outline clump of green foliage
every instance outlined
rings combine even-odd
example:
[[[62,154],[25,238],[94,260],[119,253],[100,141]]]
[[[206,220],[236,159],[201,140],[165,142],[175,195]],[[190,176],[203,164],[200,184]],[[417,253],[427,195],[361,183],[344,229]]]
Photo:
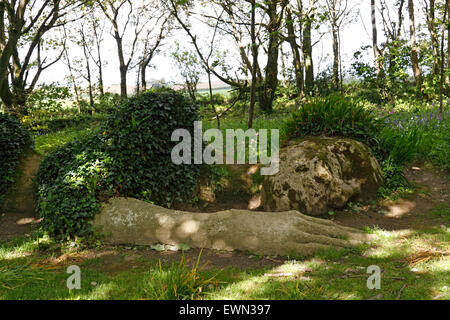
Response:
[[[153,274],[149,283],[150,290],[145,292],[149,293],[152,299],[163,300],[192,300],[198,298],[208,286],[214,286],[215,282],[213,278],[207,279],[199,272],[199,264],[201,255],[201,251],[195,264],[192,268],[188,267],[183,253],[182,257],[179,263],[172,263],[169,267],[163,268],[160,259],[158,263],[158,271]]]
[[[27,102],[27,115],[20,115],[20,121],[28,130],[37,135],[52,133],[77,126],[94,125],[103,120],[121,104],[121,100],[119,95],[110,93],[106,93],[102,96],[98,96],[94,101],[92,106],[84,99],[80,99],[73,101],[71,92],[69,87],[62,86],[56,83],[40,86],[29,95]]]
[[[115,196],[129,196],[149,201],[161,205],[169,206],[175,201],[183,201],[190,197],[195,188],[200,169],[199,165],[174,165],[171,160],[171,151],[176,143],[171,141],[172,132],[176,129],[183,128],[193,133],[194,123],[197,119],[197,111],[186,97],[172,90],[162,89],[143,93],[130,99],[119,107],[104,124],[99,132],[82,140],[69,143],[52,153],[43,161],[37,175],[40,214],[43,218],[42,227],[56,238],[90,235],[92,230],[89,222],[99,210],[100,200]]]
[[[101,113],[109,113],[107,114],[114,112],[117,107],[121,105],[121,99],[120,95],[112,93],[105,93],[104,95],[99,97],[98,101],[95,105],[95,111]]]
[[[392,103],[401,98],[411,98],[417,93],[413,82],[409,80],[410,77],[408,71],[410,64],[410,49],[406,40],[396,40],[386,45],[384,53],[380,59],[382,70],[381,74],[377,74],[374,66],[364,61],[366,56],[371,54],[372,46],[364,46],[359,50],[354,53],[354,61],[352,64],[352,74],[362,81],[356,84],[358,88],[355,93],[361,97],[377,104]]]
[[[33,141],[28,131],[20,125],[18,120],[6,114],[0,113],[0,189],[0,204],[2,199],[2,197],[5,193],[10,185],[14,180],[15,171],[21,154],[24,150],[32,145]]]
[[[32,113],[38,111],[45,111],[53,113],[61,112],[64,109],[65,101],[69,100],[72,97],[71,92],[69,87],[63,86],[57,83],[50,84],[45,84],[40,86],[34,90],[29,96],[27,102],[28,112]]]
[[[311,135],[336,136],[353,138],[364,143],[373,149],[378,150],[379,140],[378,142],[377,137],[382,127],[382,123],[372,111],[365,109],[363,105],[337,95],[331,95],[324,98],[317,98],[308,103],[304,104],[301,108],[291,114],[293,115],[286,121],[285,128],[286,134],[288,138],[300,137]]]

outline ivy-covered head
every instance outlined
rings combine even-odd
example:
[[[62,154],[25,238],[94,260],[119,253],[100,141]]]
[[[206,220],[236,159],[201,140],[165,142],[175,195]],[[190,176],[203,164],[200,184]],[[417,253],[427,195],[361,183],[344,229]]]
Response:
[[[159,204],[169,204],[174,200],[182,200],[190,195],[195,185],[199,167],[192,165],[174,165],[171,160],[171,152],[176,143],[171,141],[171,137],[174,130],[182,128],[188,130],[192,135],[194,128],[194,123],[198,118],[197,111],[188,98],[181,94],[166,88],[146,92],[130,99],[118,109],[112,117],[106,122],[105,131],[109,152],[114,160],[114,168],[113,173],[115,181],[119,182],[118,189],[119,193],[127,195],[148,195],[151,200]]]

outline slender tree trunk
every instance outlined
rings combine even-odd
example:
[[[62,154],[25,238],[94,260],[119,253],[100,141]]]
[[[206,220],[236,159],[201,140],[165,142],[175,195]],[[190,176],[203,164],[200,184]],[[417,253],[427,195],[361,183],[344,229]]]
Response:
[[[90,111],[91,114],[94,113],[95,106],[94,105],[93,89],[92,85],[92,81],[90,63],[89,53],[88,51],[86,39],[84,32],[84,30],[81,30],[82,43],[85,60],[86,66],[85,64],[86,70],[86,79],[88,83],[89,102],[91,110]]]
[[[140,69],[141,75],[141,85],[142,91],[146,91],[147,89],[146,73],[146,69],[147,69],[142,63],[141,65],[141,71]]]
[[[117,47],[117,51],[119,60],[120,82],[121,99],[124,100],[127,98],[127,78],[128,66],[126,65],[124,56],[123,49],[122,39],[119,34],[118,31],[115,31],[115,35],[114,37],[116,41]]]
[[[339,29],[338,30],[338,46],[339,62],[339,86],[342,93],[343,91],[343,75],[342,64],[341,47],[341,33]]]
[[[105,93],[104,94],[104,89],[103,70],[103,64],[101,58],[100,46],[97,47],[98,51],[98,73],[99,89],[101,98],[103,98]]]
[[[269,114],[273,112],[273,101],[275,96],[275,92],[278,85],[278,63],[280,39],[278,32],[280,27],[281,18],[277,11],[279,0],[268,1],[266,12],[269,17],[269,22],[267,27],[269,35],[267,62],[265,70],[265,78],[263,90],[260,90],[260,106],[263,111]]]
[[[314,85],[314,71],[312,53],[312,49],[311,27],[312,21],[311,23],[311,18],[307,16],[304,27],[303,43],[303,47],[305,62],[305,87],[307,92],[311,95]]]
[[[81,114],[81,107],[79,90],[76,82],[75,75],[74,77],[72,66],[70,60],[68,56],[67,49],[65,49],[65,54],[69,71],[69,75],[72,82],[73,88],[75,94],[76,104],[77,102],[78,113]]]
[[[382,67],[378,46],[378,37],[376,21],[376,7],[375,0],[371,0],[371,11],[372,33],[372,44],[373,48],[375,65],[376,69],[376,73],[377,77],[380,77],[382,71]]]
[[[89,63],[87,63],[87,71],[88,77],[87,75],[88,81],[89,101],[90,103],[91,113],[92,115],[95,111],[95,108],[94,99],[92,82],[91,77],[91,73]]]
[[[97,61],[94,60],[94,61],[98,68],[98,85],[101,99],[102,98],[103,98],[105,93],[104,92],[103,68],[101,49],[102,36],[103,32],[104,29],[99,30],[100,26],[97,23],[94,17],[91,17],[92,21],[92,29],[94,33],[94,37],[93,38],[95,42],[97,53]]]
[[[339,89],[339,46],[338,31],[336,26],[334,22],[333,24],[332,29],[332,37],[333,55],[333,59],[332,80],[332,84],[334,89],[337,90]]]
[[[417,46],[416,40],[415,21],[414,5],[413,0],[408,0],[408,7],[410,23],[411,48],[411,58],[413,71],[416,84],[418,91],[422,94],[422,86],[421,71],[419,66],[419,62]]]
[[[220,117],[214,105],[214,101],[212,89],[211,75],[211,71],[207,71],[208,77],[208,81],[210,98],[210,102],[211,108],[212,108],[216,118],[217,124],[217,129],[221,130],[220,129]]]
[[[253,123],[254,109],[256,101],[256,92],[257,72],[256,72],[258,61],[258,48],[256,42],[255,18],[256,5],[255,0],[252,0],[251,3],[252,8],[251,11],[251,42],[252,60],[253,58],[252,64],[252,68],[250,96],[249,116],[248,119],[248,128],[253,128]]]
[[[427,24],[431,39],[432,50],[433,54],[433,67],[432,72],[433,76],[438,76],[440,71],[439,54],[439,43],[438,36],[436,31],[435,18],[435,0],[429,0],[429,6],[430,7],[426,6],[426,16]],[[426,0],[425,3],[427,5]]]
[[[445,27],[448,23],[450,20],[450,18],[446,15],[450,15],[450,0],[446,0],[445,5],[444,12],[442,20],[441,41],[440,56],[440,83],[439,87],[440,91],[440,112],[441,118],[443,115],[443,105],[444,83],[444,45],[445,31]]]
[[[120,82],[121,97],[123,100],[127,98],[127,70],[126,66],[122,65],[120,67],[120,74],[121,84]]]
[[[445,77],[445,81],[447,93],[449,96],[450,94],[450,45],[450,1],[446,1],[447,21],[446,23],[447,27],[447,59]],[[444,59],[444,58],[445,57],[441,58]]]
[[[141,69],[142,67],[140,63],[138,66],[138,69],[136,73],[136,94],[139,94],[141,91]]]
[[[283,49],[283,44],[280,44],[280,50],[281,56],[280,54],[281,62],[281,68],[282,82],[281,80],[282,86],[287,87],[287,74],[285,56]]]
[[[297,45],[294,26],[294,22],[291,10],[289,4],[286,8],[286,14],[287,22],[286,20],[288,35],[288,41],[291,47],[293,55],[293,63],[295,71],[296,83],[297,89],[297,93],[299,97],[304,97],[305,94],[304,89],[304,80],[303,71],[304,71],[302,63],[298,43]]]

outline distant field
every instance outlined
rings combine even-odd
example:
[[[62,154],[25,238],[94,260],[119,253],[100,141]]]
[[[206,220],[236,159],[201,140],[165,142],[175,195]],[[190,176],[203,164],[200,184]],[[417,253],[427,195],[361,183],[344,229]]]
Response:
[[[218,89],[213,89],[213,94],[221,94],[227,96],[229,95],[232,89],[230,88],[216,88]],[[209,89],[200,89],[202,90],[198,90],[198,94],[202,94],[201,95],[205,94],[209,94]]]

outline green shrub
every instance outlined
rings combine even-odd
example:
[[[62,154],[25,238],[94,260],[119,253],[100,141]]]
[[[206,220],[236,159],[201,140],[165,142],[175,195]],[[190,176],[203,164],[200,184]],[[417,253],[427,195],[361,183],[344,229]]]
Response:
[[[285,128],[286,134],[288,138],[302,137],[310,135],[315,136],[321,135],[326,136],[336,136],[353,138],[362,142],[369,146],[376,152],[379,148],[379,142],[377,137],[382,127],[382,123],[373,112],[365,109],[363,105],[337,95],[332,95],[325,98],[317,98],[306,104],[292,114],[291,118],[286,121]]]
[[[121,99],[120,95],[111,93],[105,93],[105,95],[104,96],[99,98],[99,101],[95,104],[95,108],[96,112],[105,113],[112,113],[121,103]]]
[[[387,159],[398,166],[402,165],[409,161],[413,160],[416,153],[418,144],[420,143],[421,133],[417,127],[407,128],[400,130],[390,126],[385,126],[379,135],[380,147]]]
[[[165,89],[146,92],[130,99],[116,110],[105,123],[99,133],[79,141],[69,143],[49,155],[42,163],[37,175],[40,215],[44,218],[42,225],[51,235],[60,238],[89,235],[92,231],[89,222],[98,211],[100,200],[116,195],[133,197],[153,202],[160,205],[170,206],[173,201],[183,201],[191,196],[195,188],[200,169],[199,165],[174,165],[171,160],[171,151],[176,142],[171,141],[172,131],[183,127],[193,133],[194,122],[197,118],[196,110],[186,97],[172,90]]]
[[[403,174],[403,166],[395,163],[392,159],[393,158],[389,158],[381,163],[383,175],[384,177],[385,183],[384,187],[388,189],[392,190],[399,187],[406,187],[411,186]]]
[[[88,222],[99,211],[98,190],[101,186],[94,183],[95,179],[104,174],[107,168],[106,164],[109,159],[106,153],[102,153],[103,142],[100,134],[85,139],[69,143],[49,155],[41,164],[36,178],[39,198],[38,206],[40,215],[43,219],[41,225],[43,229],[56,238],[61,239],[76,235],[83,236],[90,234],[91,228]]]
[[[380,138],[385,148],[390,150],[390,156],[398,165],[414,159],[427,160],[435,164],[443,169],[450,169],[450,112],[445,110],[442,117],[438,108],[431,105],[419,105],[413,102],[401,102],[401,104],[396,106],[396,110],[400,108],[400,112],[394,112],[385,119],[386,126],[381,133]]]
[[[35,112],[33,111],[44,110],[50,112],[60,112],[65,106],[65,101],[70,99],[72,96],[71,91],[69,87],[62,86],[57,83],[53,83],[46,85],[42,85],[35,89],[29,96],[27,102],[28,111]]]
[[[32,145],[32,140],[28,131],[21,126],[18,120],[6,114],[0,113],[0,204],[2,197],[11,183],[13,182],[16,169],[20,156],[23,150]]]

